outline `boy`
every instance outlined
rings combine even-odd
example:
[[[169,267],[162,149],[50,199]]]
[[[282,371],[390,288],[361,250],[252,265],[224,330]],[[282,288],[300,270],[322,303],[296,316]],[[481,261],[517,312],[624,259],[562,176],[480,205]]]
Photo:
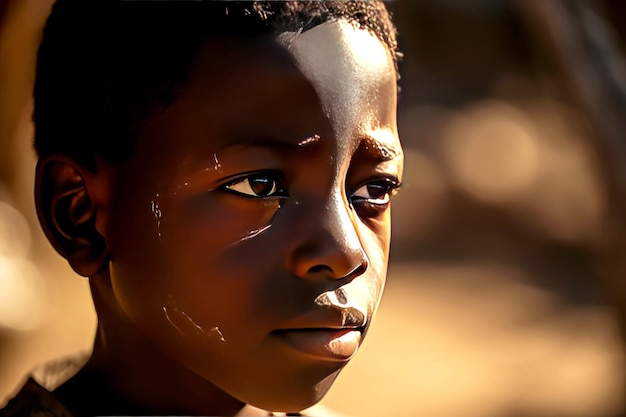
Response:
[[[273,412],[299,412],[317,403],[361,344],[379,302],[385,280],[390,234],[389,204],[392,192],[400,186],[403,159],[396,126],[396,46],[394,29],[384,5],[372,2],[171,2],[58,0],[48,21],[39,53],[35,91],[35,146],[39,155],[35,194],[41,224],[52,244],[78,274],[89,278],[99,322],[93,355],[78,373],[50,394],[31,380],[0,415],[88,416],[92,415],[269,415]]]

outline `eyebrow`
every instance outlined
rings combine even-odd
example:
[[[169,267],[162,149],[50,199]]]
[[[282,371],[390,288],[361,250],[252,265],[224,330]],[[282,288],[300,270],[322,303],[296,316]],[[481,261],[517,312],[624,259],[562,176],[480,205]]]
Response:
[[[275,148],[296,148],[304,146],[304,147],[312,145],[319,141],[319,135],[312,135],[296,141],[296,140],[278,135],[273,135],[254,133],[237,133],[229,138],[220,148],[221,149],[237,146],[253,146]]]
[[[400,151],[396,147],[383,142],[370,136],[367,136],[362,139],[358,145],[357,150],[364,153],[371,158],[377,161],[384,162],[394,160],[400,155]]]
[[[322,141],[319,135],[315,134],[296,141],[278,136],[259,134],[244,134],[235,134],[222,146],[218,150],[236,146],[242,146],[263,147],[289,151],[298,150],[319,146]],[[356,144],[355,153],[360,153],[372,160],[378,162],[384,162],[391,161],[399,157],[403,153],[397,147],[382,140],[378,139],[371,135],[364,135]]]

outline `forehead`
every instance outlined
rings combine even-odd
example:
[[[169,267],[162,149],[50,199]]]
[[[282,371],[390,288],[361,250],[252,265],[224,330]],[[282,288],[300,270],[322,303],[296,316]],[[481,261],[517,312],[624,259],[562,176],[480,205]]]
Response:
[[[304,138],[319,135],[325,140],[355,149],[363,139],[373,139],[394,148],[399,148],[396,124],[396,74],[391,52],[375,35],[344,20],[325,23],[302,33],[282,33],[275,39],[260,39],[251,43],[228,40],[207,41],[199,50],[184,90],[178,100],[155,120],[149,134],[152,148],[156,137],[164,136],[186,138],[185,143],[213,152],[242,140],[252,141],[270,138],[298,143]],[[177,140],[164,145],[184,152],[182,142]],[[215,132],[209,136],[201,132]]]
[[[395,119],[396,101],[396,77],[395,68],[390,51],[375,35],[364,29],[360,29],[354,24],[344,19],[325,23],[301,34],[286,33],[280,34],[277,40],[293,57],[300,71],[311,82],[317,93],[326,114],[337,128],[349,128],[356,116],[365,117],[371,123],[384,123]],[[366,128],[390,128],[393,126],[368,126]]]

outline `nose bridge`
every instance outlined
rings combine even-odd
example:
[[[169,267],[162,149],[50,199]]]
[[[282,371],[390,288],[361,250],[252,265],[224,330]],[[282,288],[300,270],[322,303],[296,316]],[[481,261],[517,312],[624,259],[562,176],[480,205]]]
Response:
[[[364,272],[368,265],[368,261],[360,240],[358,232],[341,192],[337,191],[331,194],[323,206],[311,209],[314,214],[311,218],[299,246],[294,253],[294,271],[298,276],[305,277],[321,273],[337,279],[360,274]]]
[[[326,232],[333,238],[338,249],[342,249],[348,255],[362,255],[363,251],[359,236],[348,208],[340,192],[335,192],[330,198],[323,212],[322,225]]]

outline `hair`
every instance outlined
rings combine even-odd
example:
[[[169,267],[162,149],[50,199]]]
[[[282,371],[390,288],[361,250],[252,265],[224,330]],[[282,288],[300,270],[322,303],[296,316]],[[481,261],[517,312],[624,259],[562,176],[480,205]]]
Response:
[[[112,162],[121,162],[131,155],[135,137],[154,106],[167,107],[176,97],[176,93],[184,82],[200,42],[208,37],[231,37],[246,38],[272,35],[286,31],[302,32],[331,20],[346,19],[374,34],[390,50],[397,70],[397,53],[396,31],[388,11],[382,2],[366,1],[159,1],[97,0],[57,0],[47,21],[38,54],[34,95],[35,150],[41,158],[56,152],[68,155],[88,168],[93,168],[95,155]]]

